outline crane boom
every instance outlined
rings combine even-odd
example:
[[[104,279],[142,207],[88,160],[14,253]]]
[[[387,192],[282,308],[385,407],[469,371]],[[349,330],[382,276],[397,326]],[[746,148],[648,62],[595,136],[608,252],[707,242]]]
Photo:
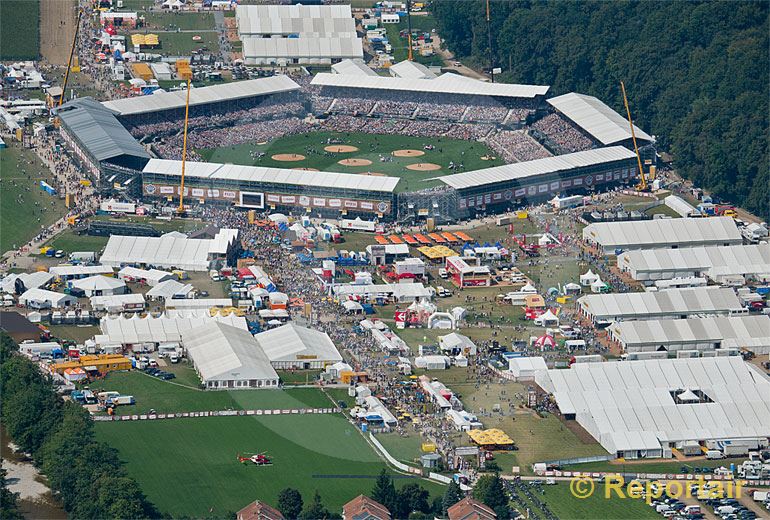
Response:
[[[636,140],[634,127],[623,81],[621,81],[621,86],[624,103],[626,110],[631,132],[632,140],[638,164],[640,178],[640,182],[638,187],[640,191],[647,190],[648,186],[641,160]]]
[[[59,100],[58,106],[61,106],[66,92],[70,71],[75,50],[79,31],[81,16],[82,18],[82,9],[79,9],[75,28],[75,31],[71,47],[64,79],[62,89],[62,94]]]
[[[184,192],[185,169],[186,161],[187,135],[188,131],[189,107],[191,84],[190,78],[188,76],[187,83],[187,88],[185,110],[185,114],[183,134],[183,145],[182,156],[181,171],[179,207],[176,211],[180,214],[184,213],[184,204],[183,206]]]

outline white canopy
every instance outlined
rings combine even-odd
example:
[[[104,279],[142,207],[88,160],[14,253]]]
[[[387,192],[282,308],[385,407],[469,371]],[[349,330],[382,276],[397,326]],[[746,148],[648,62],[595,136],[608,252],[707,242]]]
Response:
[[[580,284],[583,286],[589,286],[595,281],[599,278],[598,275],[594,274],[590,269],[584,274],[580,275]]]

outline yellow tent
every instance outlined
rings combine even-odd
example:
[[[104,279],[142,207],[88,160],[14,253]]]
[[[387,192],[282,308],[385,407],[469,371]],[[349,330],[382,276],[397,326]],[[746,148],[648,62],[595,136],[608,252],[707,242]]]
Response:
[[[490,447],[497,446],[512,446],[514,442],[506,433],[499,429],[490,429],[486,430],[471,430],[467,432],[472,442],[480,446]]]

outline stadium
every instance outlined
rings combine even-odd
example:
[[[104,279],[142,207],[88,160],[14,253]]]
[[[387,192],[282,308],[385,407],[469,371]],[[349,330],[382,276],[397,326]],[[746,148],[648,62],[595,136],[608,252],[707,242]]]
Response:
[[[391,76],[379,76],[356,60],[346,59],[334,64],[330,72],[294,77],[280,75],[192,89],[190,93],[184,199],[191,209],[200,204],[226,204],[255,209],[317,214],[329,217],[355,216],[407,223],[432,218],[437,222],[451,222],[481,214],[495,213],[560,195],[585,194],[633,181],[638,172],[628,121],[597,98],[575,93],[548,98],[549,86],[489,83],[451,73],[436,74],[421,65],[405,61],[392,67]],[[186,91],[182,90],[102,102],[84,98],[65,103],[59,110],[63,137],[102,192],[121,191],[133,197],[161,202],[179,200]],[[642,158],[649,164],[655,160],[654,137],[635,127]]]

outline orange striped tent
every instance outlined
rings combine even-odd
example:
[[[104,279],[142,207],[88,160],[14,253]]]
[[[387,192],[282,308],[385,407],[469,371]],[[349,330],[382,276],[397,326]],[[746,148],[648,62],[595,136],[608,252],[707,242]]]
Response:
[[[459,231],[461,232],[455,232],[455,235],[462,240],[468,242],[473,242],[473,238],[466,234],[466,233]]]
[[[439,244],[445,243],[447,241],[442,236],[437,233],[431,233],[427,236],[434,241]]]
[[[380,235],[376,235],[374,238],[377,243],[377,244],[384,245],[389,244],[389,241],[384,237]]]
[[[429,239],[425,236],[421,234],[415,234],[414,236],[417,241],[421,244],[429,245],[432,244],[431,240]]]
[[[391,243],[396,244],[402,244],[403,242],[401,238],[396,235],[391,235],[388,237]]]
[[[462,241],[457,237],[451,233],[447,232],[442,232],[441,235],[443,237],[449,242],[452,243],[457,243]]]
[[[418,245],[418,241],[412,236],[407,234],[403,234],[405,235],[402,235],[402,238],[407,244],[415,246]]]

